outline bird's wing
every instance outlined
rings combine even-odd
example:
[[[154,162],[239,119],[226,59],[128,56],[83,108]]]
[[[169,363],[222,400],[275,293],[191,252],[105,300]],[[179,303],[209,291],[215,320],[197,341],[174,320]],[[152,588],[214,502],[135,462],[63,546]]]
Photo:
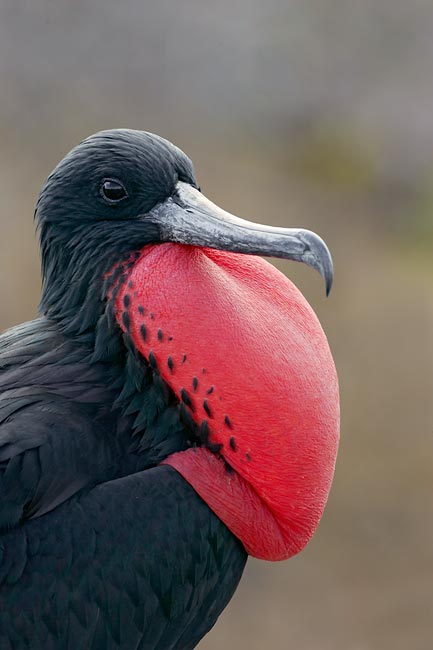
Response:
[[[46,513],[86,486],[90,487],[114,475],[106,470],[113,464],[116,453],[116,444],[109,432],[98,423],[97,406],[102,388],[89,364],[84,362],[71,343],[67,343],[52,324],[42,318],[12,329],[0,337],[0,530],[7,530],[23,521]]]
[[[241,576],[247,555],[241,545],[187,483],[170,467],[161,466],[99,485],[88,492],[73,497],[46,516],[39,517],[1,536],[0,584],[2,588],[0,606],[0,644],[3,649],[64,650],[130,649],[163,650],[193,648],[214,623],[232,595]]]
[[[1,393],[0,398],[0,530],[7,530],[25,520],[39,516],[49,511],[86,486],[91,487],[104,478],[112,456],[111,440],[107,440],[98,429],[76,405],[73,409],[68,401],[55,395],[41,394],[40,389],[26,387]]]

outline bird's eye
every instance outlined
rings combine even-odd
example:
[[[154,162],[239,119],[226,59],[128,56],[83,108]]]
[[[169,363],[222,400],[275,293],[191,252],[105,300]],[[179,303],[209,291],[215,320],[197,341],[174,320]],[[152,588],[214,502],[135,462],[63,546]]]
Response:
[[[101,189],[101,193],[104,199],[111,203],[116,203],[124,199],[128,196],[126,189],[120,181],[115,179],[106,179],[102,182]]]

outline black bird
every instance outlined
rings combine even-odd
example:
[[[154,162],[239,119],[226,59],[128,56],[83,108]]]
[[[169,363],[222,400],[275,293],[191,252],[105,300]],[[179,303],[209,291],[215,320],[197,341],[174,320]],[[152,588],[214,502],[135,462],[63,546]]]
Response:
[[[310,307],[289,281],[265,261],[242,253],[273,255],[305,262],[320,271],[330,289],[333,265],[324,242],[310,231],[264,227],[237,219],[217,208],[200,193],[190,160],[176,146],[153,134],[129,130],[112,130],[92,135],[69,153],[49,177],[39,197],[35,213],[41,244],[43,288],[38,318],[5,332],[0,338],[0,650],[193,649],[229,601],[239,581],[249,553],[270,559],[283,559],[305,546],[320,519],[332,478],[338,435],[338,395],[335,371],[325,337]]]

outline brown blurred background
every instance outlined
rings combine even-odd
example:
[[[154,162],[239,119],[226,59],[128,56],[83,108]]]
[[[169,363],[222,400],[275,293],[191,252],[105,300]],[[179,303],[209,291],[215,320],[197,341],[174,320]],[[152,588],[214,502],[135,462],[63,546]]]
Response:
[[[427,650],[433,647],[433,22],[432,0],[365,0],[361,2],[298,0],[183,1],[103,0],[0,0],[0,187],[1,191],[0,292],[2,328],[33,317],[39,297],[39,260],[31,216],[40,185],[57,161],[82,138],[99,129],[125,126],[153,131],[173,140],[193,158],[203,191],[227,210],[254,220],[312,228],[325,238],[333,253],[336,273],[334,289],[326,301],[321,280],[311,269],[284,263],[279,266],[298,284],[320,316],[333,350],[341,382],[342,438],[335,481],[323,522],[310,546],[294,560],[274,565],[250,560],[239,590],[215,628],[201,644],[200,649],[274,650]]]

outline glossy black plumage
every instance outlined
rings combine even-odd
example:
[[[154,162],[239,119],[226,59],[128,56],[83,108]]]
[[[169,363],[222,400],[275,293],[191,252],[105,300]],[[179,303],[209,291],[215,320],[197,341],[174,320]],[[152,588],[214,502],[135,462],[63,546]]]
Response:
[[[170,454],[197,443],[196,433],[183,416],[183,410],[156,370],[137,354],[128,338],[115,323],[112,304],[118,284],[126,281],[131,257],[147,243],[158,242],[158,229],[141,216],[172,194],[178,179],[195,185],[191,163],[179,150],[156,136],[126,131],[99,133],[71,153],[52,174],[42,192],[36,214],[40,232],[44,284],[39,318],[0,336],[0,648],[7,650],[76,650],[193,648],[214,622],[236,588],[247,557],[242,546],[173,468],[157,464]],[[107,206],[100,195],[101,178],[121,178],[133,198],[127,206]]]

